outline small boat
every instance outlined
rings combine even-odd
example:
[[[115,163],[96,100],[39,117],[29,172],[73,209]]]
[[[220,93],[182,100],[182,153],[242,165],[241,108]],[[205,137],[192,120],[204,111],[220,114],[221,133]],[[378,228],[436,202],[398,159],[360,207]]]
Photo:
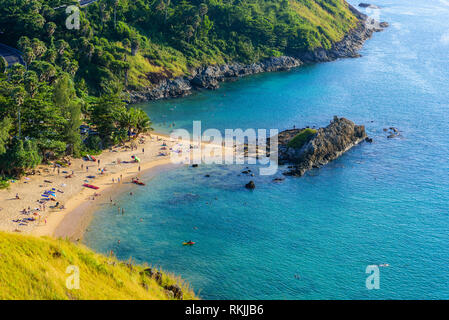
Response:
[[[145,186],[146,184],[136,179],[133,179],[132,182],[138,185],[140,185]]]
[[[195,244],[195,242],[191,241],[187,241],[189,242],[183,242],[183,245],[186,246],[191,246]]]
[[[85,183],[87,184],[83,184],[83,186],[89,188],[97,190],[99,189],[99,187],[89,184]]]

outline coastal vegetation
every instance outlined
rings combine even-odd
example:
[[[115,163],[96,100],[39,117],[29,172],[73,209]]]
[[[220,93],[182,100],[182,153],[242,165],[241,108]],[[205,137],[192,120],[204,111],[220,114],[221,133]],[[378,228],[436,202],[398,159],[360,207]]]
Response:
[[[2,57],[0,57],[0,74],[4,73],[6,70],[7,64],[4,58]]]
[[[320,48],[328,48],[356,26],[357,20],[344,0],[191,0],[100,0],[80,9],[80,29],[67,29],[66,22],[68,15],[65,9],[67,5],[79,5],[75,0],[2,0],[0,11],[0,42],[22,51],[26,66],[16,65],[0,76],[0,173],[3,177],[20,176],[42,161],[47,162],[66,156],[79,156],[89,153],[97,153],[113,144],[121,143],[151,129],[151,121],[143,111],[125,105],[130,93],[157,85],[161,80],[188,75],[197,67],[231,62],[252,63],[268,57],[297,54]],[[86,130],[79,130],[82,124]]]
[[[93,299],[156,299],[161,300],[179,298],[181,294],[177,288],[182,290],[182,299],[198,299],[185,282],[173,275],[152,269],[153,276],[150,275],[148,267],[118,260],[112,256],[106,256],[95,253],[84,246],[74,244],[68,241],[4,233],[0,233],[0,299]],[[79,271],[79,290],[77,286],[75,271]]]
[[[310,140],[311,137],[315,134],[316,134],[317,130],[309,128],[305,128],[307,129],[304,129],[288,142],[288,147],[290,147],[296,149],[300,149],[306,142]]]

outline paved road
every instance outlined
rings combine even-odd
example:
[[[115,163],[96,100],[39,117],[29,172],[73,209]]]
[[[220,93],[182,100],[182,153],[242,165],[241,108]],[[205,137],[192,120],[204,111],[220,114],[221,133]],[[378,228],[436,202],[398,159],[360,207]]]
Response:
[[[0,56],[2,56],[6,61],[9,67],[17,63],[21,64],[25,66],[25,62],[22,57],[20,52],[17,50],[8,46],[1,44],[0,45]]]
[[[79,0],[80,7],[81,6],[86,6],[92,3],[98,1],[96,0]]]

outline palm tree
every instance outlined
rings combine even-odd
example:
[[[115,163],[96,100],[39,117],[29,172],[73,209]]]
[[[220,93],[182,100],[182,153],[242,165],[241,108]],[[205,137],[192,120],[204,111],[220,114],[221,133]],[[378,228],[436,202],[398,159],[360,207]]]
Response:
[[[59,54],[59,55],[63,55],[66,49],[69,48],[69,44],[64,40],[61,39],[56,42],[56,48]]]
[[[22,87],[18,87],[12,91],[12,95],[15,102],[18,108],[18,137],[20,140],[21,132],[21,107],[23,104],[25,100],[26,93]]]
[[[190,42],[191,37],[194,35],[195,29],[192,27],[194,26],[188,25],[186,31],[185,36],[186,34],[187,42],[190,43]]]
[[[114,0],[114,28],[116,28],[116,21],[117,7],[119,3],[119,0]]]
[[[207,14],[208,10],[208,6],[206,4],[202,3],[201,5],[200,3],[199,10],[199,14],[201,17],[202,18]]]
[[[140,133],[145,133],[153,130],[151,121],[147,114],[141,109],[135,109],[136,115],[136,121],[135,126],[137,131],[136,134],[137,138]]]
[[[56,24],[53,22],[48,22],[46,25],[46,30],[49,37],[50,38],[51,38],[56,30]]]

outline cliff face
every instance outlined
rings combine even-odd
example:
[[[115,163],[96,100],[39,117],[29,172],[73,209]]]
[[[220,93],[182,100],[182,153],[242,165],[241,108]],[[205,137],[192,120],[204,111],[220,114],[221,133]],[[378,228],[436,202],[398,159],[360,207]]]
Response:
[[[284,174],[289,175],[301,176],[308,170],[322,166],[337,158],[347,151],[367,138],[364,125],[356,125],[350,120],[343,118],[339,118],[335,116],[333,120],[327,127],[318,129],[316,133],[305,143],[299,148],[293,148],[288,146],[288,142],[297,134],[302,130],[290,130],[279,133],[279,162],[282,164],[292,164],[289,171]]]
[[[264,72],[285,71],[303,64],[299,59],[285,56],[269,58],[259,62],[248,65],[238,64],[240,63],[217,66],[208,66],[194,70],[189,77],[181,77],[171,80],[162,80],[155,88],[149,88],[145,91],[135,92],[131,92],[131,102],[135,103],[150,100],[156,100],[165,98],[178,97],[189,95],[193,89],[217,89],[220,82],[227,81],[245,76]]]
[[[194,70],[190,76],[162,80],[157,86],[141,91],[137,91],[130,92],[130,102],[135,103],[150,100],[156,100],[165,98],[180,97],[188,95],[195,89],[201,88],[208,89],[217,89],[220,82],[236,79],[245,76],[263,72],[286,71],[292,68],[300,66],[306,63],[328,62],[341,58],[350,58],[359,57],[358,51],[361,49],[365,41],[371,37],[374,32],[382,31],[388,24],[384,22],[381,23],[367,19],[367,16],[361,13],[349,4],[349,8],[359,21],[357,27],[347,34],[341,41],[334,43],[330,49],[319,48],[313,51],[299,52],[289,52],[290,56],[272,57],[256,63],[245,65],[237,63],[218,66],[208,66]]]

